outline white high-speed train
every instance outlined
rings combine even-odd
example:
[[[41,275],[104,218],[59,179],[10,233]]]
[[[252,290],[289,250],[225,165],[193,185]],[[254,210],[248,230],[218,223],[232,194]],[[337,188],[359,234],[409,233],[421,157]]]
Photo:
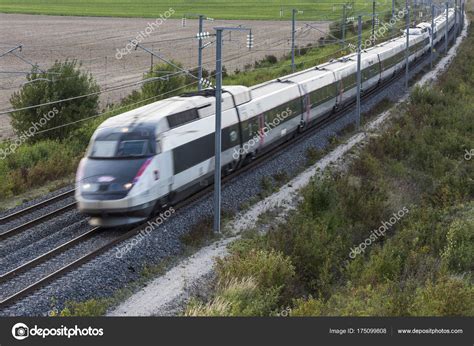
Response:
[[[200,92],[162,100],[110,118],[102,123],[94,133],[85,157],[81,161],[77,172],[75,197],[80,211],[90,216],[90,224],[108,227],[145,221],[153,211],[178,202],[213,181],[214,165],[215,99],[213,89]],[[264,151],[277,145],[329,116],[337,109],[356,97],[356,53],[323,64],[249,88],[242,86],[227,86],[223,88],[222,117],[222,167],[224,174],[234,170]],[[366,91],[377,86],[382,81],[391,77],[405,65],[405,51],[406,39],[405,35],[377,45],[362,52],[362,90]],[[409,31],[410,62],[424,54],[430,47],[430,23],[422,23]],[[446,21],[444,14],[435,19],[435,44],[442,39]],[[448,15],[449,30],[454,24],[454,11],[450,9]]]

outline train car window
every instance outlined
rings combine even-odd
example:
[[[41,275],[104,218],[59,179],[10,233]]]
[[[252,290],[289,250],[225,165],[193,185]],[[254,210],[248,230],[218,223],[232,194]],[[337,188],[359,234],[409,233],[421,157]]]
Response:
[[[116,147],[116,142],[114,141],[100,141],[98,140],[93,143],[89,156],[90,157],[112,157],[115,155]]]
[[[243,140],[247,141],[254,137],[257,133],[259,129],[258,119],[256,115],[255,117],[251,118],[246,121],[242,122],[242,126]]]
[[[186,170],[214,156],[214,133],[212,133],[176,148],[173,150],[174,168],[174,173],[177,174]]]
[[[240,143],[239,138],[239,125],[237,124],[223,129],[222,134],[222,150],[225,150],[224,151],[237,145]]]
[[[173,149],[174,173],[178,174],[196,165],[213,157],[214,153],[215,135],[212,133],[207,135]],[[224,151],[237,145],[238,145],[238,137],[239,125],[233,125],[223,129],[222,142],[222,150]]]
[[[365,81],[375,76],[379,73],[378,66],[378,64],[374,64],[362,70],[362,80]]]
[[[356,85],[357,76],[354,72],[354,74],[352,74],[343,78],[342,81],[343,87],[345,90],[349,90],[350,89]]]
[[[117,152],[117,156],[121,157],[124,156],[142,156],[146,154],[148,145],[147,141],[143,140],[134,140],[130,141],[121,141],[118,148]]]
[[[168,123],[170,128],[173,128],[178,127],[195,120],[199,119],[199,117],[198,113],[196,109],[190,109],[185,111],[174,114],[167,116]]]
[[[111,132],[97,137],[91,145],[88,152],[88,157],[93,158],[109,159],[114,158],[139,157],[154,155],[156,152],[156,145],[151,131],[144,130],[140,130],[135,132]]]
[[[282,123],[289,120],[294,117],[302,113],[301,102],[301,98],[300,98],[290,101],[272,109],[266,112],[265,113],[265,120],[270,123],[274,122],[280,115],[279,121]],[[291,114],[286,111],[289,109],[292,111]],[[257,125],[258,127],[258,122]]]

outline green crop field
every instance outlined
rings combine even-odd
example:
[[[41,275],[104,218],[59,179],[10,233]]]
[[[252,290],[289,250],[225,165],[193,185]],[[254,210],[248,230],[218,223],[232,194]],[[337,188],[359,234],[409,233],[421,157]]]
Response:
[[[341,1],[317,0],[248,0],[244,1],[224,0],[95,0],[0,0],[0,12],[7,13],[16,13],[62,15],[89,16],[138,17],[157,17],[172,7],[175,11],[174,18],[179,18],[188,13],[202,13],[209,17],[221,19],[264,19],[268,20],[287,19],[291,17],[291,9],[295,8],[304,12],[297,15],[299,19],[330,20],[341,18],[343,3],[352,4],[353,7],[348,14],[355,12],[372,12],[372,0],[357,0],[345,2]],[[377,11],[385,11],[391,8],[391,0],[377,0]]]

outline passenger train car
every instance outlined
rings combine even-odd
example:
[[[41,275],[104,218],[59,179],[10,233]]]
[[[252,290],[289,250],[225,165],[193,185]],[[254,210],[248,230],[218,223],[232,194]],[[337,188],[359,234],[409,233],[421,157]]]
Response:
[[[81,161],[77,172],[75,197],[80,211],[92,217],[89,223],[106,227],[136,223],[146,220],[155,211],[184,199],[213,181],[214,161],[215,98],[214,90],[208,89],[201,92],[179,96],[156,102],[110,118],[101,124],[95,132],[85,156]],[[224,86],[222,108],[222,169],[224,174],[234,171],[261,153],[277,145],[316,124],[356,97],[356,83],[357,57],[355,53],[324,64],[249,88],[242,86]],[[404,67],[406,38],[405,34],[400,37],[377,45],[362,52],[362,90],[367,91],[395,74]],[[429,50],[431,24],[423,23],[409,31],[410,61],[415,60]],[[442,39],[441,33],[445,28],[445,14],[435,19],[435,43]],[[454,25],[454,11],[450,10],[448,16],[449,29]]]

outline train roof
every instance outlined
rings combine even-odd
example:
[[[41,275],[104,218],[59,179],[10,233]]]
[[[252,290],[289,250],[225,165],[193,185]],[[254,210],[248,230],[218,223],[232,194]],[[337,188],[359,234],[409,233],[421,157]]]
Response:
[[[252,99],[257,99],[266,96],[270,95],[277,92],[288,91],[288,89],[293,89],[297,90],[298,85],[290,81],[283,77],[283,78],[276,79],[251,87]]]
[[[98,129],[110,127],[120,127],[142,125],[150,125],[156,128],[161,122],[165,121],[168,116],[190,110],[196,109],[200,118],[206,117],[214,114],[215,102],[215,93],[214,89],[206,89],[201,92],[190,93],[155,102],[112,117],[103,122]],[[223,103],[223,111],[234,107],[234,102],[239,105],[249,102],[251,98],[250,89],[244,86],[224,86],[222,95]]]

